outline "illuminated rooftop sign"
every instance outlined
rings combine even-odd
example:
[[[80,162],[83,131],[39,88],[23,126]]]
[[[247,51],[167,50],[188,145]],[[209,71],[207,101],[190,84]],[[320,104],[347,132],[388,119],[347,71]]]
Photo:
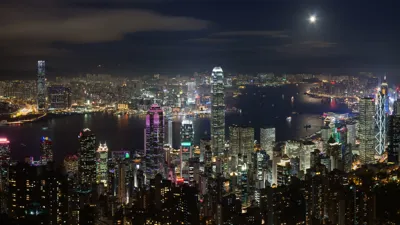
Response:
[[[191,146],[191,142],[183,142],[182,141],[181,146],[190,147]]]

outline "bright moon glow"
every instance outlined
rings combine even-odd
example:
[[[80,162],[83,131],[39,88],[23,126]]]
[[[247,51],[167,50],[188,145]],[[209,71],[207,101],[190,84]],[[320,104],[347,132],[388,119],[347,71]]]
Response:
[[[312,17],[311,15],[309,19],[310,23],[315,23],[316,21],[316,16],[312,15]]]

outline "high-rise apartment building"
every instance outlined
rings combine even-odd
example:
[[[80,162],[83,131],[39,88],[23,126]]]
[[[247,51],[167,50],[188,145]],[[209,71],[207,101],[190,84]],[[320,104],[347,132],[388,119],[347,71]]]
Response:
[[[145,167],[146,179],[149,180],[155,177],[156,174],[161,173],[164,177],[164,152],[163,148],[164,136],[164,114],[162,108],[156,104],[153,104],[147,113],[146,118],[146,126],[145,130],[146,134],[145,139],[146,139],[145,160]]]
[[[10,207],[9,212],[9,216],[14,219],[20,224],[26,224],[23,222],[28,222],[34,224],[49,224],[53,225],[58,224],[67,224],[68,218],[68,188],[67,177],[56,171],[46,165],[32,165],[25,163],[18,163],[10,166],[10,187],[8,197],[8,203]]]
[[[38,111],[42,111],[46,110],[46,87],[45,68],[45,61],[41,60],[39,60],[37,64],[38,68],[37,80],[37,107]]]
[[[359,121],[359,131],[358,133],[360,141],[359,152],[360,160],[362,164],[369,164],[374,162],[375,148],[375,125],[374,121],[375,109],[375,103],[373,98],[365,97],[360,99],[359,104],[359,114],[360,112]]]
[[[275,134],[275,128],[273,127],[266,127],[260,129],[260,144],[262,149],[266,151],[267,154],[271,157],[272,157],[273,147],[274,149],[276,139]]]
[[[225,140],[225,114],[224,91],[224,84],[223,82],[224,78],[223,71],[221,67],[215,67],[212,72],[211,77],[211,133],[212,149],[213,153],[217,156],[222,154],[224,150]]]
[[[79,154],[78,169],[78,173],[79,183],[82,189],[91,189],[92,185],[96,182],[96,138],[90,129],[86,128],[80,132],[79,137],[80,147],[78,153]]]
[[[51,161],[53,161],[53,157],[52,140],[48,137],[42,137],[40,142],[40,146],[41,160],[42,164],[46,164]]]

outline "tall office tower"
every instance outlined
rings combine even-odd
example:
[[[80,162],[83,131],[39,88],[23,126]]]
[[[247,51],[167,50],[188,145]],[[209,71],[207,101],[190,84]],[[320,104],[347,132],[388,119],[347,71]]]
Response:
[[[223,154],[225,142],[225,114],[224,91],[224,84],[223,82],[224,78],[223,71],[221,67],[215,67],[212,72],[211,77],[211,117],[212,115],[211,122],[211,133],[212,149],[214,156],[218,156]]]
[[[41,160],[42,164],[47,164],[47,162],[53,161],[53,155],[52,144],[52,140],[48,137],[42,137],[40,142],[40,146]]]
[[[79,137],[80,147],[78,151],[79,156],[78,167],[78,175],[79,183],[82,189],[91,189],[92,185],[96,182],[96,138],[90,129],[86,128],[80,132]]]
[[[400,115],[390,115],[389,118],[388,140],[388,163],[398,165],[400,161],[399,157],[400,151]]]
[[[204,162],[205,161],[205,157],[206,147],[211,147],[211,140],[206,138],[204,138],[200,140],[200,162]]]
[[[9,169],[11,156],[10,155],[10,143],[8,139],[6,138],[0,138],[0,214],[3,213],[7,213],[7,199],[9,183]]]
[[[37,84],[37,105],[38,111],[44,111],[46,108],[46,87],[45,68],[45,61],[41,60],[39,60],[37,64],[38,65]]]
[[[181,141],[180,154],[180,158],[181,166],[180,164],[181,174],[182,178],[184,178],[185,183],[189,182],[189,158],[191,158],[193,145],[194,133],[193,126],[193,122],[190,120],[186,119],[182,121],[181,128]]]
[[[381,90],[377,93],[376,100],[375,122],[376,123],[377,131],[375,135],[376,141],[375,146],[375,150],[378,155],[382,155],[385,150],[386,138],[386,137],[387,115],[385,107],[387,100],[387,85],[386,83],[382,83]]]
[[[188,105],[193,104],[195,104],[196,94],[196,82],[192,81],[191,82],[187,82],[187,103]]]
[[[98,185],[99,184],[101,183],[105,185],[103,186],[107,186],[108,166],[108,148],[106,144],[107,143],[102,144],[100,143],[99,147],[96,152],[96,171],[97,177],[96,181]]]
[[[56,86],[52,86],[47,89],[48,94],[49,106],[49,110],[52,109],[56,109],[54,110],[61,109],[65,109],[70,107],[71,105],[71,89],[63,86],[58,85]]]
[[[242,171],[238,167],[242,166],[244,163],[251,164],[251,156],[254,149],[254,128],[250,127],[240,126],[234,125],[229,127],[229,130],[231,157],[232,162],[231,167],[232,171]]]
[[[356,138],[356,123],[354,122],[349,122],[346,124],[347,132],[347,144],[352,144],[350,145],[355,146]]]
[[[168,119],[168,143],[171,148],[173,145],[173,134],[172,123],[172,119],[170,116]]]
[[[291,171],[290,159],[286,154],[284,155],[283,155],[279,163],[277,163],[277,183],[275,183],[279,186],[285,185],[289,185],[290,181]]]
[[[164,134],[164,119],[163,110],[157,104],[153,104],[147,113],[146,120],[146,128],[145,130],[146,134],[145,138],[146,138],[145,144],[146,143],[145,155],[146,161],[145,165],[146,181],[154,178],[156,174],[161,173],[163,177],[165,176],[164,171],[164,154],[163,150]]]
[[[261,148],[266,151],[267,154],[271,157],[272,157],[273,147],[274,149],[276,139],[275,136],[275,128],[273,127],[269,127],[267,128],[261,128],[260,131],[260,140]]]
[[[359,104],[359,114],[360,112],[359,121],[359,130],[358,134],[360,139],[359,153],[360,159],[361,164],[367,164],[374,163],[374,159],[375,151],[374,147],[375,139],[375,126],[374,119],[375,111],[374,98],[365,97],[360,99]]]

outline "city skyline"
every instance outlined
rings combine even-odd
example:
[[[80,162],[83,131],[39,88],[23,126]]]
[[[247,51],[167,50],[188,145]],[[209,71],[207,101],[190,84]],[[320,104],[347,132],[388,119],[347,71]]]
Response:
[[[77,0],[72,3],[62,0],[35,1],[25,0],[24,8],[14,3],[2,3],[4,21],[15,21],[15,23],[5,23],[0,26],[8,32],[0,32],[0,38],[5,51],[0,56],[6,64],[0,71],[2,78],[18,77],[27,79],[35,70],[34,62],[43,59],[49,62],[48,73],[51,77],[89,72],[104,73],[133,77],[144,74],[158,73],[171,75],[178,74],[191,74],[196,71],[208,71],[215,66],[220,66],[228,72],[239,73],[273,72],[280,73],[309,72],[350,73],[362,71],[370,71],[380,73],[396,74],[398,61],[394,56],[398,50],[396,43],[399,33],[392,29],[398,16],[393,9],[381,2],[377,3],[363,2],[361,7],[356,2],[318,1],[297,2],[281,1],[256,1],[249,4],[243,1],[236,1],[227,5],[224,1],[197,1],[189,2],[165,0],[149,1],[112,1],[106,0],[99,2],[84,0]],[[310,24],[309,20],[310,15],[315,15],[316,21]],[[99,16],[95,10],[101,10],[103,14]],[[103,26],[103,17],[108,21]]]
[[[400,32],[395,28],[400,17],[396,10],[400,4],[361,2],[298,0],[231,1],[225,0],[44,0],[0,3],[0,58],[6,64],[0,68],[0,219],[2,224],[39,224],[198,225],[293,225],[400,224],[400,166],[400,75],[400,60],[394,57],[400,49],[397,43]]]

